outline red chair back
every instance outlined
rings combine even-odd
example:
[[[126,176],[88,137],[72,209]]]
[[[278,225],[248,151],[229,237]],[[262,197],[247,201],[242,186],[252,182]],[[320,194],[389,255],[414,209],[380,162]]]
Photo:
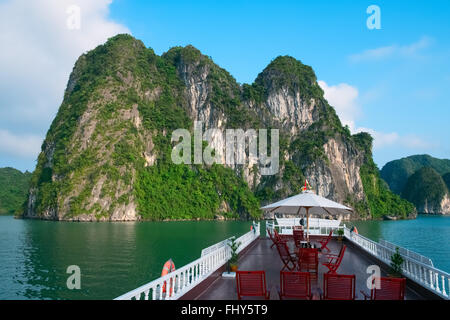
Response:
[[[297,263],[296,262],[293,258],[286,243],[287,242],[277,242],[276,245],[279,255],[284,265],[283,270],[287,269],[292,271],[293,270],[297,267]]]
[[[296,272],[280,271],[280,299],[286,298],[307,299],[311,298],[311,287],[310,274],[307,272]]]
[[[311,272],[313,276],[317,277],[318,273],[318,249],[316,248],[300,248],[299,251],[299,269],[300,271],[304,271]]]
[[[339,267],[344,256],[344,254],[346,249],[346,245],[343,245],[340,250],[337,261],[336,262],[337,267]]]
[[[329,234],[326,238],[319,242],[322,244],[322,250],[325,247],[332,238],[333,231],[332,229],[329,233]]]
[[[293,231],[293,236],[295,243],[296,246],[299,247],[300,247],[300,242],[305,240],[304,237],[304,232],[303,230],[295,229]]]
[[[330,274],[324,273],[323,293],[324,292],[323,298],[326,300],[355,300],[355,275],[350,275]]]
[[[380,289],[373,288],[371,291],[371,300],[404,300],[405,291],[406,285],[406,278],[390,278],[380,277]]]
[[[324,265],[329,269],[328,273],[336,273],[336,272],[340,265],[344,256],[345,251],[346,249],[346,245],[343,245],[340,250],[339,255],[336,257],[331,258],[331,260],[327,263],[322,264]]]
[[[289,248],[285,242],[277,242],[277,249],[279,253],[280,257],[286,257],[290,256]]]
[[[280,241],[281,241],[281,237],[276,229],[274,229],[274,235],[277,242]]]
[[[272,234],[270,230],[270,229],[267,228],[267,232],[269,236],[269,237],[272,241],[274,244],[276,242],[273,235]]]
[[[318,248],[300,248],[299,251],[299,258],[302,263],[304,262],[308,264],[313,263],[318,263]]]
[[[236,271],[237,292],[238,298],[240,301],[242,296],[263,297],[268,300],[269,295],[266,286],[266,279],[264,271]]]

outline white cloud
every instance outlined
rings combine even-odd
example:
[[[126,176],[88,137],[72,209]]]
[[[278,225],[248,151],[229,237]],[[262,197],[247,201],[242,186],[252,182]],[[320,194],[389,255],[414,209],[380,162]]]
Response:
[[[355,54],[350,56],[350,58],[353,62],[357,62],[367,60],[379,60],[386,57],[391,56],[396,50],[396,46],[389,46],[385,47],[381,47],[379,48],[366,50],[361,53]]]
[[[22,158],[37,157],[35,156],[39,153],[42,142],[41,136],[29,135],[16,135],[6,130],[0,129],[0,152],[8,155],[15,156]]]
[[[417,55],[420,51],[428,47],[432,44],[433,40],[429,37],[424,36],[416,42],[409,45],[399,46],[401,45],[393,45],[366,50],[360,53],[354,54],[350,56],[350,61],[355,62],[369,61],[373,61],[380,60],[393,57],[413,57]]]
[[[360,132],[367,132],[371,134],[374,138],[374,149],[379,149],[387,147],[393,147],[397,146],[410,149],[416,149],[425,150],[437,147],[437,145],[429,142],[417,136],[413,135],[401,135],[396,132],[385,133],[368,128],[359,127],[353,129],[355,133]]]
[[[408,148],[415,149],[415,148],[420,149],[424,149],[437,148],[439,144],[435,143],[429,142],[421,138],[414,135],[408,135],[406,136],[400,137],[400,143],[404,146]]]
[[[360,116],[361,112],[361,108],[357,101],[359,93],[357,88],[345,83],[342,83],[334,86],[330,86],[324,81],[319,80],[318,83],[320,87],[324,90],[324,96],[327,101],[334,107],[342,123],[350,127],[355,124],[356,118]]]
[[[76,59],[83,53],[106,41],[110,37],[120,33],[130,33],[127,28],[108,19],[108,10],[111,0],[8,0],[0,2],[0,42],[2,46],[0,53],[0,128],[12,132],[28,133],[28,137],[35,136],[43,137],[42,133],[47,130],[62,101],[64,90]],[[69,7],[74,5],[80,7],[81,29],[69,29],[67,22],[70,16],[66,11]]]
[[[350,130],[353,134],[361,132],[368,132],[374,137],[374,149],[379,149],[392,146],[399,146],[414,149],[428,149],[436,146],[418,137],[413,135],[407,135],[403,136],[395,132],[385,133],[369,128],[360,127],[356,125],[357,119],[362,113],[362,108],[359,103],[359,92],[357,88],[348,84],[344,83],[329,86],[325,81],[318,81],[318,83],[324,91],[324,96],[331,106],[335,108],[337,114],[344,125],[348,125]]]

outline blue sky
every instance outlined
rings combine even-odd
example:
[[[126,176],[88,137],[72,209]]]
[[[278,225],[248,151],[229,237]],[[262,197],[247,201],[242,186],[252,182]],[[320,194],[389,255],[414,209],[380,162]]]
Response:
[[[115,0],[110,4],[108,0],[98,0],[98,7],[85,0],[67,2],[79,4],[81,8],[82,27],[77,35],[71,30],[70,37],[79,37],[66,46],[78,43],[64,58],[64,66],[57,69],[63,84],[54,85],[47,95],[53,94],[54,98],[45,100],[41,111],[37,116],[21,117],[22,113],[6,113],[9,100],[0,98],[0,137],[9,137],[5,132],[18,139],[28,138],[31,144],[42,139],[61,102],[64,88],[73,63],[78,55],[102,42],[109,36],[118,32],[129,32],[160,54],[174,46],[192,44],[228,71],[241,83],[251,83],[270,61],[278,55],[290,55],[313,67],[330,103],[335,106],[343,122],[349,124],[354,132],[365,130],[375,135],[374,160],[380,167],[388,161],[409,155],[427,153],[439,158],[450,158],[450,131],[448,127],[450,116],[450,20],[450,1],[443,1],[287,1],[143,1]],[[15,153],[0,143],[0,167],[11,166],[30,170],[34,168],[37,151]],[[369,30],[366,25],[368,5],[378,5],[381,11],[381,30]],[[39,37],[53,46],[66,40],[68,36],[53,36],[53,28],[47,27]],[[39,94],[34,93],[35,100],[26,102],[27,108],[33,108],[33,103],[39,103]],[[0,76],[0,92],[4,93],[7,89]],[[83,20],[83,15],[89,19],[98,18],[93,22]],[[18,0],[0,2],[5,3],[23,2]],[[15,19],[9,14],[4,19]],[[40,24],[29,31],[40,29]],[[41,10],[40,15],[46,15],[45,10]],[[46,86],[53,86],[48,80]],[[26,115],[28,109],[22,107]]]

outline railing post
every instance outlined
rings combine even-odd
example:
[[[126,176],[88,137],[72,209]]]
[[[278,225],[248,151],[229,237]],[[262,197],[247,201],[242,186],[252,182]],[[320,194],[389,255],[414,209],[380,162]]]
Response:
[[[441,293],[445,296],[448,296],[446,290],[445,283],[445,279],[444,275],[441,275],[441,279],[442,287]]]
[[[442,293],[441,292],[439,284],[439,276],[437,272],[434,273],[435,277],[435,289],[438,293]]]
[[[430,286],[433,290],[434,288],[434,282],[432,270],[429,270]]]
[[[181,277],[179,274],[177,277],[176,289],[176,293],[179,294],[181,291]]]
[[[450,297],[450,276],[448,279],[448,290],[447,297]]]
[[[426,285],[428,285],[428,279],[426,271],[424,267],[423,266],[419,267],[421,268],[421,272],[423,279],[423,283]]]

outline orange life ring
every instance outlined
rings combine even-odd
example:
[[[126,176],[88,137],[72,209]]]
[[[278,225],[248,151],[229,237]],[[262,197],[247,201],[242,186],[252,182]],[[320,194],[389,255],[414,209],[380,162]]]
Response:
[[[163,269],[161,274],[161,278],[171,272],[175,271],[175,266],[173,261],[171,260],[173,259],[170,259],[164,264]],[[172,279],[170,281],[170,295],[168,296],[171,296],[173,292]],[[165,293],[166,293],[166,283],[165,281],[162,288],[162,292]]]

